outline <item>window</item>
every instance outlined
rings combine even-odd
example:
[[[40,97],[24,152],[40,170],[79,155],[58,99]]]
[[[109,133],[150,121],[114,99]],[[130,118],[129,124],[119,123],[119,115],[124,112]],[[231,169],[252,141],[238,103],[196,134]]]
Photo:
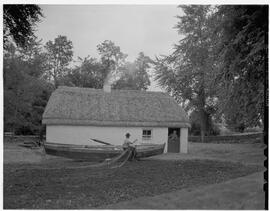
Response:
[[[142,139],[145,140],[150,140],[152,137],[152,130],[148,129],[143,129],[142,134]]]

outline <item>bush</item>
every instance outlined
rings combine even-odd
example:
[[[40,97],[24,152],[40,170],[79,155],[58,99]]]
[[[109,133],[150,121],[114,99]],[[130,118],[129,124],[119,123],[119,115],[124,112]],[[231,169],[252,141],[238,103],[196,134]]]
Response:
[[[191,125],[190,131],[189,131],[191,135],[195,136],[199,136],[201,134],[200,129],[200,125],[198,123],[194,122],[192,122]],[[220,135],[220,131],[221,132],[219,127],[218,125],[213,123],[212,125],[211,123],[211,126],[207,135],[211,136],[215,136]]]
[[[200,125],[195,122],[193,122],[191,123],[190,134],[196,136],[200,135]]]
[[[264,131],[263,130],[263,128],[257,127],[253,127],[251,128],[246,128],[245,131],[247,133],[260,132]]]
[[[219,133],[221,132],[220,129],[217,124],[213,124],[211,128],[210,135],[216,136],[221,134]]]

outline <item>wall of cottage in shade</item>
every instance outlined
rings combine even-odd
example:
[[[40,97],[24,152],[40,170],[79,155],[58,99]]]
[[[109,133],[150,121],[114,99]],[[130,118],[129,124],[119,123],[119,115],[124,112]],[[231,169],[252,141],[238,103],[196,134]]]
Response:
[[[108,142],[114,145],[122,145],[125,138],[125,133],[131,133],[131,138],[130,136],[131,141],[138,139],[137,144],[148,143],[157,144],[161,144],[166,143],[165,150],[164,152],[167,152],[168,128],[150,127],[110,127],[84,126],[62,125],[46,125],[46,141],[52,143],[70,144],[87,145],[100,145],[100,144],[91,140],[91,138],[98,139],[103,141]],[[180,143],[180,153],[187,153],[187,136],[188,128],[181,128]],[[149,140],[144,140],[142,137],[142,129],[152,129],[152,138]]]

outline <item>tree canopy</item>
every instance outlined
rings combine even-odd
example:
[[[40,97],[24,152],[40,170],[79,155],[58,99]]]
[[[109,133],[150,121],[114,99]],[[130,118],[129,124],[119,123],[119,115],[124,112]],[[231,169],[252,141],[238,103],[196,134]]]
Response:
[[[69,86],[84,87],[86,87],[100,89],[103,87],[104,81],[108,74],[109,70],[99,61],[95,58],[89,57],[89,56],[83,59],[79,57],[80,64],[78,65],[74,68],[70,69],[66,75],[63,79],[62,83]]]
[[[64,77],[64,75],[67,71],[66,67],[67,67],[72,60],[73,54],[73,46],[71,41],[66,38],[68,37],[59,35],[58,37],[54,39],[54,43],[53,41],[48,41],[45,46],[47,58],[47,69],[48,69],[47,73],[49,77],[53,79],[56,88],[59,84],[59,80]]]
[[[156,80],[185,107],[187,111],[196,111],[200,118],[200,123],[201,135],[208,134],[211,128],[207,122],[207,119],[220,119],[221,115],[225,119],[227,124],[239,131],[243,131],[246,127],[259,125],[263,121],[264,111],[264,97],[267,77],[266,70],[266,60],[268,57],[268,17],[268,7],[265,5],[224,5],[220,6],[198,5],[185,5],[180,7],[185,14],[182,16],[177,16],[178,20],[176,27],[178,33],[184,36],[175,46],[175,50],[171,55],[157,57],[155,63]]]
[[[101,58],[101,62],[105,67],[108,71],[107,73],[107,77],[105,79],[106,82],[112,83],[119,78],[120,69],[123,67],[126,61],[126,59],[128,55],[122,52],[119,46],[115,45],[115,43],[109,40],[105,40],[105,41],[98,45],[97,48],[98,51]]]
[[[217,49],[219,66],[217,77],[218,91],[220,102],[220,108],[225,115],[227,122],[234,127],[241,131],[248,126],[255,126],[260,125],[264,117],[264,89],[267,85],[266,62],[268,55],[268,7],[264,5],[239,5],[231,6],[227,5],[225,6],[220,6],[216,15],[221,25],[217,29],[220,35],[220,42]]]
[[[27,55],[28,50],[18,50],[11,42],[7,47],[4,56],[4,70],[3,68],[4,76],[4,123],[5,131],[13,131],[14,133],[29,134],[38,133],[41,129],[41,120],[43,112],[49,97],[52,90],[50,84],[45,81],[42,77],[43,70],[38,68],[43,68],[44,61],[38,51],[30,59],[24,55]],[[32,47],[38,50],[38,46],[33,47],[34,43]]]
[[[177,16],[178,20],[176,27],[179,33],[186,36],[175,45],[175,51],[170,55],[157,58],[155,67],[156,71],[156,75],[155,78],[161,86],[165,88],[170,93],[180,102],[182,102],[182,105],[186,105],[186,109],[195,109],[200,116],[200,122],[202,138],[203,138],[204,134],[209,134],[210,128],[207,120],[209,119],[212,114],[214,104],[214,93],[212,87],[212,76],[211,74],[213,70],[214,64],[212,60],[212,52],[213,44],[210,38],[212,33],[209,27],[210,23],[210,16],[208,15],[211,11],[208,5],[193,5],[189,6],[180,6],[184,13],[184,16]]]
[[[4,48],[5,48],[8,42],[9,37],[11,37],[15,42],[15,43],[21,47],[26,46],[28,39],[34,36],[34,31],[35,23],[39,22],[41,17],[43,17],[43,15],[40,7],[36,5],[25,5],[21,4],[15,5],[5,4],[3,7],[3,13],[4,35]]]
[[[150,65],[152,61],[149,56],[145,56],[143,52],[140,52],[137,59],[136,59],[134,63],[126,63],[124,67],[122,68],[122,72],[120,77],[112,86],[116,89],[121,89],[140,90],[146,90],[150,84],[150,80],[147,71],[150,67]]]

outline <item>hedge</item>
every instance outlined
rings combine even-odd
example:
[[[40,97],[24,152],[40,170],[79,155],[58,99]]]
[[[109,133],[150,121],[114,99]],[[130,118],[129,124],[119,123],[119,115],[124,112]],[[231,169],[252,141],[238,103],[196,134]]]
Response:
[[[205,136],[204,138],[204,142],[207,143],[264,143],[263,136],[264,138],[263,133],[246,133],[244,134],[225,135],[217,136]],[[201,142],[200,137],[201,136],[189,136],[188,139],[188,141],[193,142]]]
[[[35,135],[26,135],[28,136],[17,135],[13,136],[5,135],[4,137],[4,141],[7,142],[20,142],[31,141],[38,142],[40,139],[40,137]]]

